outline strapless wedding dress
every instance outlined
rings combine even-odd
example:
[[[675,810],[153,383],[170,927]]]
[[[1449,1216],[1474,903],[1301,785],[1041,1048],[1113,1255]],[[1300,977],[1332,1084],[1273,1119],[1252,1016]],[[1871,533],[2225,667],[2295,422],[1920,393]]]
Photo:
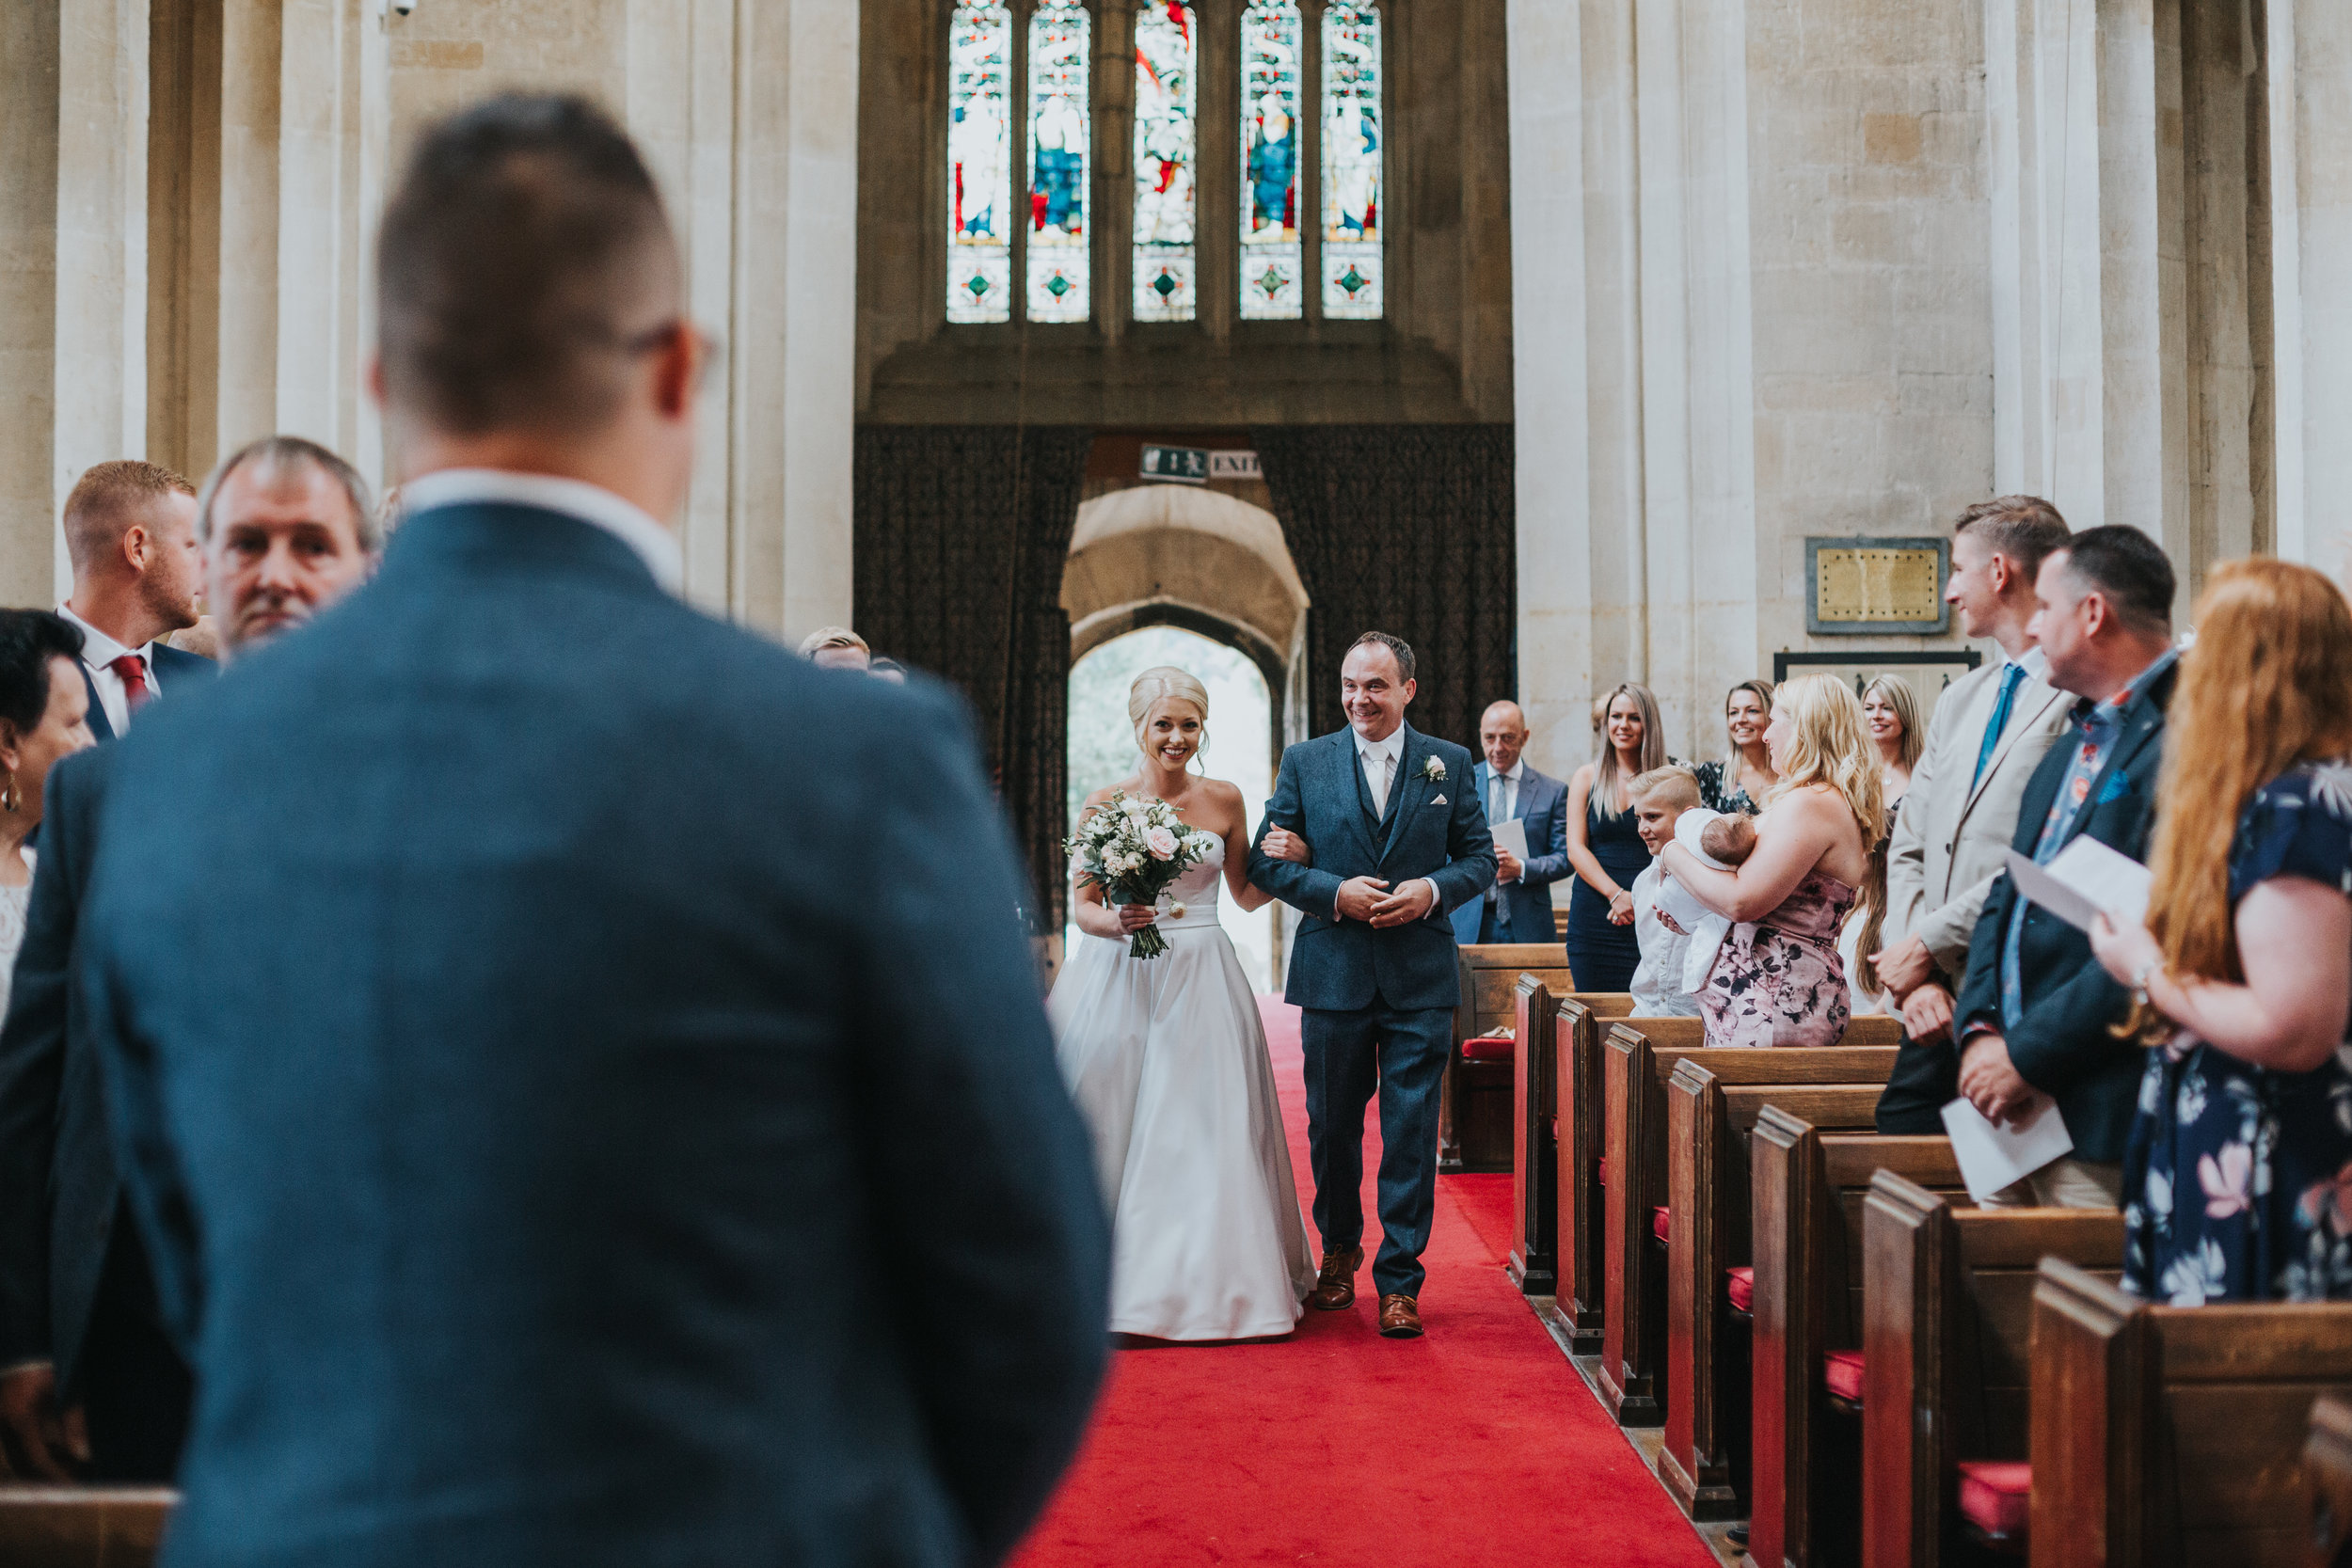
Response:
[[[1092,1132],[1103,1190],[1114,1220],[1111,1331],[1168,1339],[1207,1340],[1288,1334],[1315,1278],[1260,1015],[1236,955],[1216,916],[1224,851],[1219,840],[1206,862],[1186,871],[1160,900],[1167,952],[1151,960],[1129,958],[1126,942],[1080,934],[1048,1002],[1062,1073]]]

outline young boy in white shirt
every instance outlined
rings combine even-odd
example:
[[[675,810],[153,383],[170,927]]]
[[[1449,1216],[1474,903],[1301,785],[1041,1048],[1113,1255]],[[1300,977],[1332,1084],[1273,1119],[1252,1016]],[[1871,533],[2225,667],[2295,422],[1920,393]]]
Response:
[[[1663,871],[1655,860],[1633,882],[1634,928],[1641,958],[1629,989],[1635,1000],[1632,1017],[1700,1016],[1699,1005],[1683,987],[1690,935],[1668,927],[1658,919],[1657,897]],[[1628,790],[1640,835],[1654,858],[1675,836],[1676,825],[1683,813],[1702,805],[1695,775],[1685,767],[1671,765],[1642,773],[1631,781]]]

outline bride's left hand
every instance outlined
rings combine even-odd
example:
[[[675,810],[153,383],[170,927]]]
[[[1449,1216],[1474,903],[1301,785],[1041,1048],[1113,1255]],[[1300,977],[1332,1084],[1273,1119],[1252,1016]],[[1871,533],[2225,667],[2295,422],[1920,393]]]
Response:
[[[1309,865],[1312,863],[1311,850],[1307,841],[1286,830],[1277,827],[1268,832],[1260,846],[1267,858]]]

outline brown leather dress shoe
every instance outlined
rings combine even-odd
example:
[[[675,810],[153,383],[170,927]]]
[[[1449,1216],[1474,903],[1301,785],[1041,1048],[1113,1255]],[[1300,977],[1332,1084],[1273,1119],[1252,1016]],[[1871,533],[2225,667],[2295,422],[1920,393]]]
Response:
[[[1354,1275],[1363,1261],[1363,1249],[1359,1246],[1325,1254],[1316,1286],[1308,1298],[1309,1305],[1320,1310],[1339,1310],[1351,1306],[1355,1298]]]
[[[1415,1297],[1399,1293],[1381,1295],[1379,1314],[1379,1332],[1384,1338],[1417,1338],[1423,1334]]]

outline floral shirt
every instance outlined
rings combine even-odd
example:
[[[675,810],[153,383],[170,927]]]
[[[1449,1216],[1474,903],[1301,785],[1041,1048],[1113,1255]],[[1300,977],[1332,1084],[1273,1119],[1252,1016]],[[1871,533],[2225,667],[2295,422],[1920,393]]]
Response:
[[[1708,760],[1691,765],[1698,782],[1702,801],[1710,811],[1758,816],[1760,808],[1738,780],[1737,771],[1724,760]]]
[[[2126,1289],[2176,1307],[2231,1300],[2352,1299],[2352,1026],[2344,1048],[2318,1069],[2296,1074],[2252,1067],[2185,1033],[2171,1044],[2150,1052],[2125,1162]],[[2352,894],[2352,767],[2333,763],[2299,765],[2256,792],[2240,819],[2231,854],[2230,896],[2233,907],[2252,887],[2278,876],[2296,876]]]

